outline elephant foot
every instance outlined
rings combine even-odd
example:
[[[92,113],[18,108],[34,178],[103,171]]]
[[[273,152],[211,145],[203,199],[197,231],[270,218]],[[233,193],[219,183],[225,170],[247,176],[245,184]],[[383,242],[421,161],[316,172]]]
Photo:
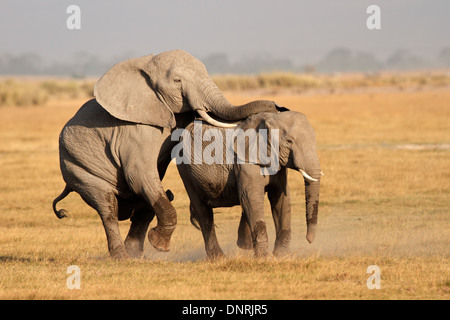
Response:
[[[225,258],[225,256],[221,249],[218,249],[221,250],[213,253],[211,253],[207,254],[207,259],[210,261],[214,261],[219,260]]]
[[[161,230],[156,227],[151,229],[148,233],[148,239],[151,245],[157,250],[163,252],[168,252],[170,249],[170,245],[171,233],[173,232],[161,232]]]
[[[126,248],[122,246],[117,248],[116,249],[110,250],[110,257],[115,260],[125,260],[129,259],[129,255],[127,253],[125,249]]]
[[[139,241],[140,240],[127,238],[125,241],[125,244],[126,250],[129,256],[133,258],[139,258],[142,256],[143,252],[143,244]]]
[[[257,221],[255,225],[254,231],[253,234],[253,247],[255,252],[255,256],[258,257],[266,257],[268,254],[268,238],[266,229],[266,225],[264,221]]]
[[[290,252],[290,248],[289,250],[290,245],[291,235],[291,231],[289,230],[282,230],[277,237],[274,248],[273,254],[278,257],[285,256],[289,254]]]
[[[273,252],[273,255],[276,257],[282,257],[287,256],[291,253],[289,247],[285,247],[279,246],[277,248],[276,246]]]
[[[208,260],[217,260],[225,257],[225,256],[214,235],[214,240],[207,241],[205,248],[207,255]]]
[[[237,244],[238,247],[245,250],[249,250],[253,249],[253,246],[251,237],[252,236],[244,238],[238,237]]]
[[[256,259],[257,258],[263,258],[268,256],[268,245],[266,242],[265,244],[261,243],[260,244],[256,244],[254,247],[254,251]]]

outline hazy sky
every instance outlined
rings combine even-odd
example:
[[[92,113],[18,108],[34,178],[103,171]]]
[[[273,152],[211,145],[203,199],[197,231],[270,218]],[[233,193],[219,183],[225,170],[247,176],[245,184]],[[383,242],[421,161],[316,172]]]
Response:
[[[178,48],[183,49],[199,57],[204,57],[208,54],[222,52],[234,57],[259,53],[269,54],[275,57],[288,57],[298,62],[318,60],[333,48],[342,47],[373,53],[382,58],[398,49],[406,49],[419,55],[436,55],[442,47],[450,46],[450,0],[315,0],[279,0],[275,1],[257,0],[172,0],[161,1],[117,0],[102,1],[98,0],[35,0],[31,1],[17,0],[0,0],[0,53],[8,52],[13,54],[34,52],[44,57],[46,61],[67,61],[80,52],[87,52],[107,59],[124,56],[137,56]],[[381,7],[381,30],[368,30],[366,26],[367,15],[366,10],[371,3]],[[81,10],[81,30],[69,30],[66,26],[67,15],[66,10],[70,4],[77,4]]]

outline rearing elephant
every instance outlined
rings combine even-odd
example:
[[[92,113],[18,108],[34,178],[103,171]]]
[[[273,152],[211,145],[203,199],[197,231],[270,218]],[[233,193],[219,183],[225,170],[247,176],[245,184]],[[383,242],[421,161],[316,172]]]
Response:
[[[171,146],[170,131],[176,127],[182,127],[191,121],[195,111],[210,124],[226,127],[235,126],[226,121],[238,121],[258,112],[276,112],[277,106],[273,101],[256,101],[240,106],[234,106],[229,103],[209,76],[204,65],[190,54],[180,50],[175,50],[123,61],[107,71],[97,83],[94,90],[95,99],[86,102],[62,130],[59,141],[61,171],[66,184],[65,190],[53,201],[53,210],[59,218],[65,217],[65,210],[57,210],[55,205],[72,191],[79,193],[83,200],[99,213],[106,233],[110,255],[115,258],[142,255],[145,236],[149,223],[156,214],[157,226],[149,231],[148,238],[151,244],[160,251],[169,251],[171,236],[177,223],[176,212],[163,189],[161,182],[170,161]],[[120,236],[118,221],[130,218],[132,223],[124,244]],[[210,116],[209,111],[216,119]]]

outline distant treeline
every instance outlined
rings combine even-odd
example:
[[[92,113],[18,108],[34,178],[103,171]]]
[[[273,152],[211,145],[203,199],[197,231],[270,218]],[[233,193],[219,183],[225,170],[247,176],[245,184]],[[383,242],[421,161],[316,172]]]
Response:
[[[238,75],[234,74],[220,75],[213,75],[212,79],[222,91],[269,90],[273,95],[280,90],[290,90],[297,93],[302,93],[317,90],[331,94],[347,90],[373,88],[395,88],[399,90],[411,89],[418,90],[426,87],[445,88],[450,87],[450,73],[444,70],[439,71],[405,72],[348,73],[332,74],[311,74],[288,72],[280,72],[262,73],[255,75]],[[78,79],[58,77],[0,77],[0,106],[20,106],[43,105],[50,99],[87,99],[93,97],[93,89],[97,79],[92,78]]]
[[[372,53],[364,52],[354,52],[345,48],[337,48],[329,52],[321,59],[317,62],[297,66],[289,59],[276,59],[265,56],[256,56],[249,58],[245,58],[232,63],[226,54],[216,54],[206,57],[203,61],[211,74],[256,74],[277,71],[282,71],[308,73],[363,72],[372,72],[392,70],[404,71],[446,68],[450,68],[450,46],[441,50],[437,56],[430,60],[415,55],[405,50],[397,50],[384,61],[377,58]]]
[[[222,74],[258,74],[276,71],[280,72],[311,73],[360,72],[374,72],[386,70],[400,70],[398,71],[450,68],[450,47],[445,47],[434,58],[426,59],[404,50],[395,51],[385,60],[378,59],[374,54],[366,52],[357,52],[344,48],[338,48],[329,52],[321,59],[316,62],[301,65],[297,65],[289,58],[275,58],[268,55],[258,55],[242,58],[232,62],[227,54],[221,53],[209,55],[201,59],[205,64],[209,73],[213,75]],[[50,62],[33,53],[28,53],[17,55],[6,53],[0,53],[0,75],[41,75],[68,76],[76,78],[82,78],[90,76],[100,76],[114,64],[132,56],[126,56],[107,61],[88,53],[77,53],[72,61],[62,62]]]
[[[101,75],[113,65],[120,61],[103,61],[98,57],[94,55],[86,53],[77,53],[72,61],[62,62],[48,62],[40,56],[34,53],[27,53],[16,55],[5,53],[0,53],[0,75],[39,75],[62,76],[69,76],[75,78],[82,78],[90,76],[97,76]]]

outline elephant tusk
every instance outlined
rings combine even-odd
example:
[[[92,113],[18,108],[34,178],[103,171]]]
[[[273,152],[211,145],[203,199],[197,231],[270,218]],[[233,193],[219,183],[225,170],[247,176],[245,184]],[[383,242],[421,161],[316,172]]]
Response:
[[[299,170],[304,177],[304,178],[308,180],[317,182],[318,180],[313,178],[307,174],[304,170],[301,169]]]
[[[207,122],[212,125],[217,127],[228,128],[233,128],[237,126],[237,123],[226,123],[218,121],[209,116],[205,111],[197,109],[196,111],[197,111],[201,118],[202,118]]]
[[[324,176],[325,175],[321,170],[320,172],[321,176]]]

